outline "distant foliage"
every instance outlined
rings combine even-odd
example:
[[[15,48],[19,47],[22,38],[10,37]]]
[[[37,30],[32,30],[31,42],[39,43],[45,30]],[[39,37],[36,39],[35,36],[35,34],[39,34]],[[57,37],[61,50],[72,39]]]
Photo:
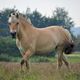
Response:
[[[0,55],[4,54],[5,56],[6,54],[10,56],[16,57],[20,56],[18,49],[17,49],[15,40],[11,40],[13,39],[9,37],[0,37]]]
[[[56,25],[59,25],[64,27],[69,30],[71,29],[72,26],[73,28],[74,24],[74,23],[71,17],[68,16],[68,12],[64,10],[66,9],[62,8],[58,8],[60,7],[56,8],[56,10],[54,10],[53,15],[53,17],[55,20]]]
[[[0,12],[0,36],[9,36],[8,21],[9,14],[15,9],[4,9],[4,10]]]
[[[54,25],[58,25],[63,26],[69,30],[70,32],[70,28],[74,26],[74,23],[72,19],[70,19],[72,18],[68,16],[68,12],[64,10],[66,9],[62,8],[56,8],[54,11],[52,16],[50,17],[43,16],[41,13],[36,10],[35,9],[32,13],[30,9],[31,8],[27,8],[25,15],[24,13],[25,16],[30,18],[32,23],[35,27],[40,27],[41,28]],[[0,12],[0,36],[9,36],[8,20],[9,14],[15,10],[13,9],[7,9],[9,8],[5,9],[4,10]]]
[[[80,51],[80,35],[75,39],[74,43],[75,41],[75,49],[73,50],[78,51]]]
[[[36,10],[31,13],[27,12],[26,13],[25,15],[31,19],[32,24],[36,27],[40,27],[41,28],[46,27],[50,25],[50,18],[45,16],[41,16],[43,15]]]
[[[71,17],[68,16],[68,12],[64,10],[66,9],[62,8],[56,8],[53,12],[53,13],[52,17],[48,17],[44,16],[39,12],[36,10],[32,12],[31,12],[30,8],[27,8],[26,13],[25,15],[30,18],[34,26],[39,27],[45,27],[49,26],[56,25],[62,26],[68,29],[68,30],[72,29],[70,28],[74,26],[74,23]]]

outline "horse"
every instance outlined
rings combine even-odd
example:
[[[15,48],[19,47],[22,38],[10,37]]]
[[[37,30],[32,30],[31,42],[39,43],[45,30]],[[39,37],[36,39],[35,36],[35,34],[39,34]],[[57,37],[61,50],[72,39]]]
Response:
[[[25,62],[26,66],[26,67],[29,71],[30,66],[29,65],[29,60],[30,56],[36,53],[37,54],[45,54],[45,55],[50,52],[54,50],[55,50],[58,56],[57,63],[57,68],[60,69],[64,61],[64,65],[65,64],[67,68],[69,68],[69,64],[64,55],[64,53],[67,54],[71,54],[72,51],[74,46],[74,42],[73,42],[70,32],[66,29],[62,27],[64,26],[49,26],[45,28],[37,28],[34,26],[33,25],[30,20],[31,19],[27,19],[21,14],[16,12],[12,12],[9,17],[8,20],[9,25],[10,33],[12,36],[12,38],[16,38],[16,44],[18,48],[19,49],[22,56],[22,59],[20,63],[21,67],[21,70]]]

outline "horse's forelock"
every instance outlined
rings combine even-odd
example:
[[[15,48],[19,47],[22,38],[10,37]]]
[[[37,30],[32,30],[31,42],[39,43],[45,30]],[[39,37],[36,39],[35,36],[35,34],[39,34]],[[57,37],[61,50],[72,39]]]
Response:
[[[12,11],[10,15],[8,16],[11,17],[16,16],[14,17],[19,18],[19,12],[17,11]]]
[[[11,23],[12,22],[16,22],[19,17],[19,15],[15,13],[11,13],[9,16],[8,22]]]

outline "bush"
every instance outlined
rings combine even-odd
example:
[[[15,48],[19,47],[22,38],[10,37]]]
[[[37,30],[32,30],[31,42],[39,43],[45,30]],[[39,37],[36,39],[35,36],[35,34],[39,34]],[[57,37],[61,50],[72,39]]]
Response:
[[[15,42],[16,41],[9,37],[0,37],[0,54],[5,54],[16,57],[19,56],[20,56],[20,54],[16,46]]]

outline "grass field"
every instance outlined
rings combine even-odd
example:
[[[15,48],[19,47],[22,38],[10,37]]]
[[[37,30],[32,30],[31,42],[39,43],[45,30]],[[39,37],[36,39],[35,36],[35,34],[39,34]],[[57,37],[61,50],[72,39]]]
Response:
[[[71,71],[68,71],[66,67],[65,66],[64,64],[59,72],[56,68],[57,63],[56,65],[56,60],[57,60],[56,58],[48,57],[31,57],[30,61],[31,65],[31,69],[29,73],[28,73],[26,69],[25,72],[21,72],[20,70],[20,66],[19,62],[0,62],[0,80],[80,80],[80,54],[72,54],[68,56],[67,56],[69,63],[70,61]]]
[[[71,71],[68,71],[64,65],[60,71],[56,70],[56,64],[46,63],[35,63],[31,64],[31,69],[30,73],[27,73],[27,69],[25,72],[20,72],[20,68],[19,63],[15,63],[5,62],[1,62],[0,65],[0,80],[80,80],[80,63],[77,63],[71,64]]]
[[[80,80],[80,54],[72,54],[68,56],[67,55],[68,60],[70,63],[71,67],[71,71],[68,71],[66,67],[65,66],[64,64],[59,72],[56,68],[57,63],[56,65],[56,60],[57,60],[56,58],[48,57],[31,57],[30,61],[31,63],[31,69],[29,73],[28,73],[26,69],[24,72],[21,72],[20,70],[20,66],[19,62],[0,62],[0,80]]]

